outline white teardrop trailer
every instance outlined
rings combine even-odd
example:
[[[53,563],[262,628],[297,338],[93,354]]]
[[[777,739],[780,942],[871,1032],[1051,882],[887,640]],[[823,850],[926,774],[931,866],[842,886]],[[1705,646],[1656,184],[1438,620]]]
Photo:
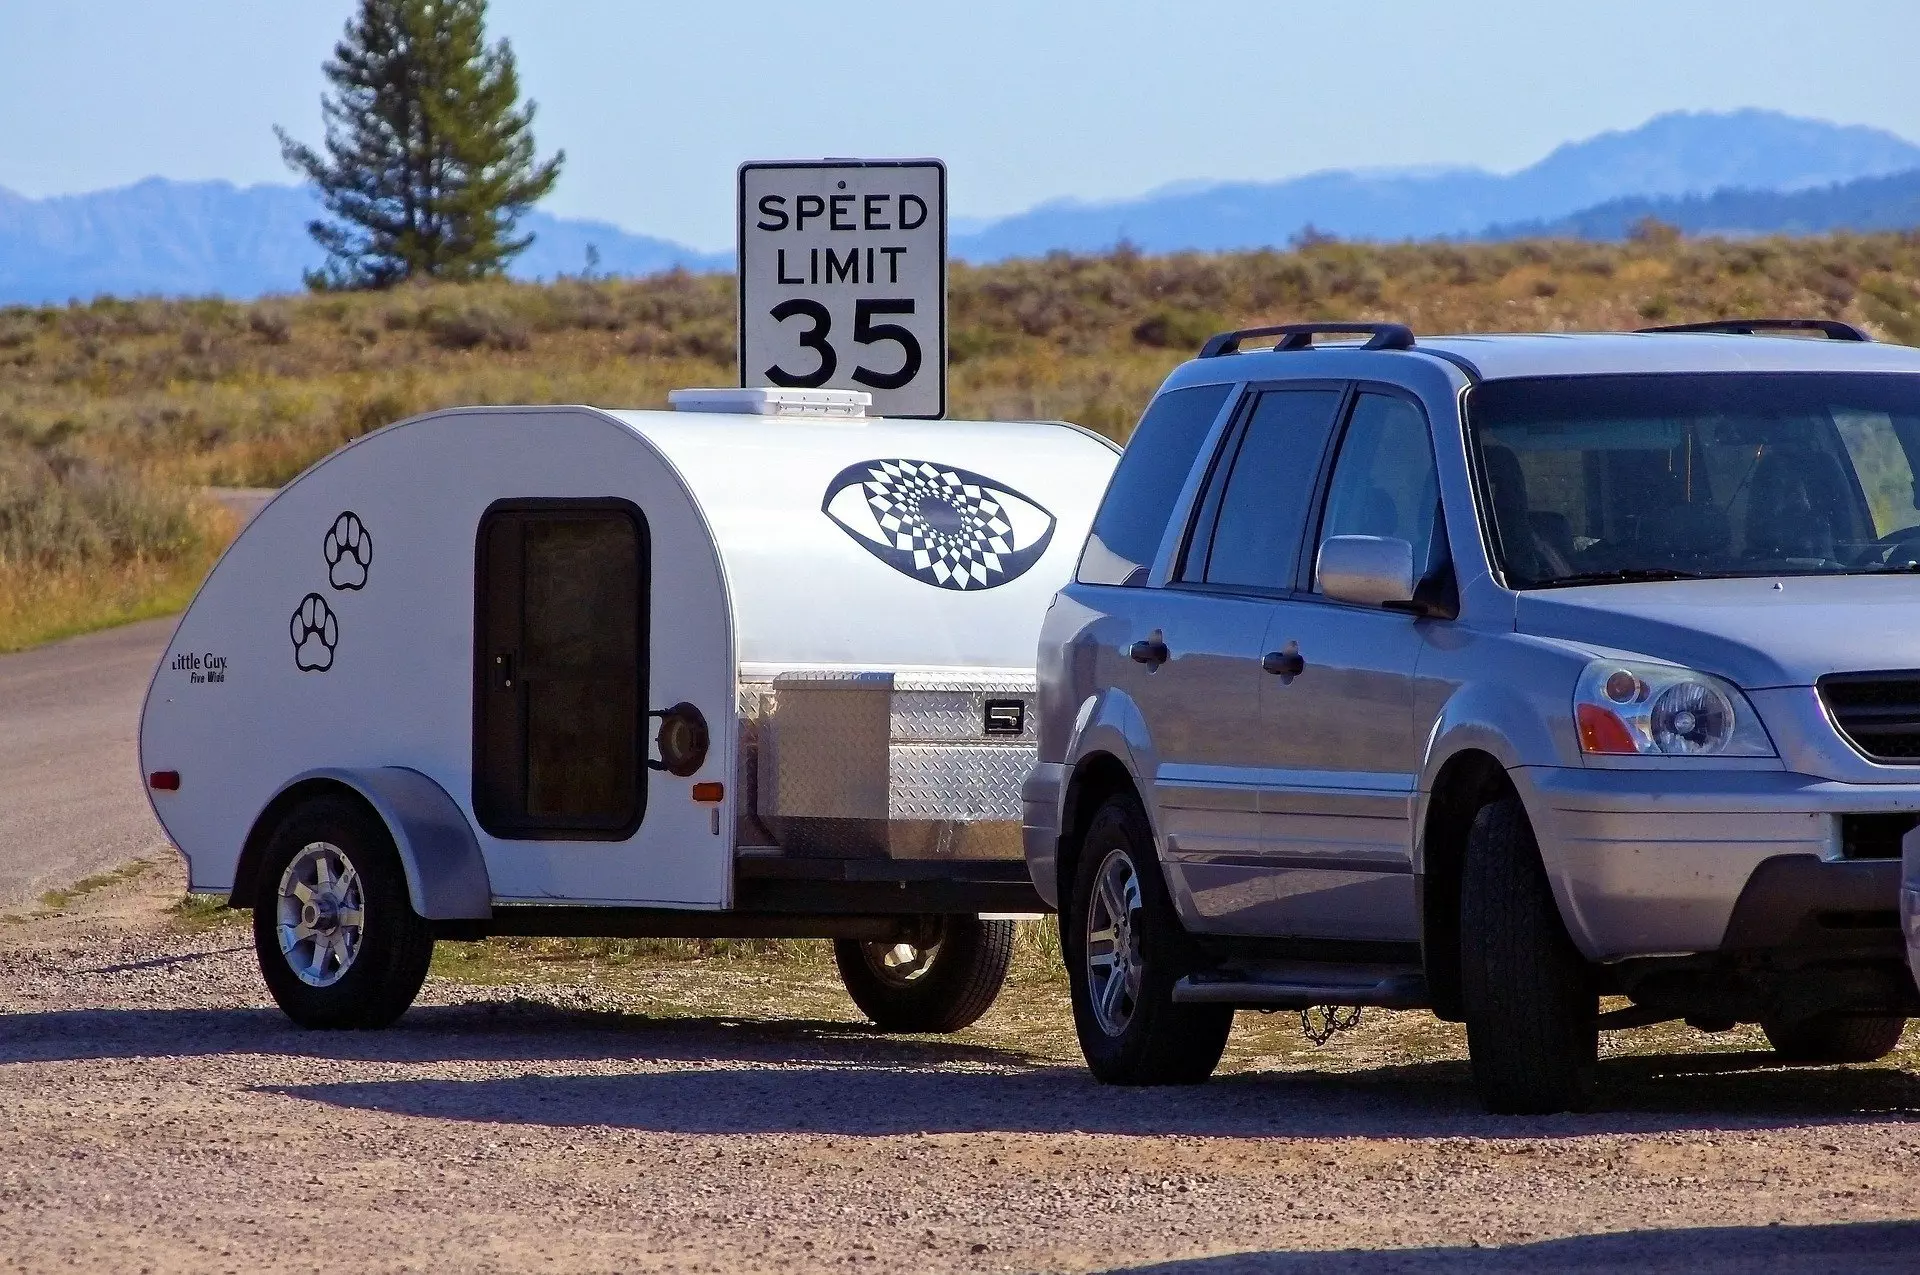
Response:
[[[250,908],[262,975],[278,1004],[311,1027],[380,1027],[406,1010],[425,978],[434,939],[497,935],[829,938],[853,999],[882,1028],[954,1031],[991,1005],[1011,955],[1011,914],[1041,912],[1020,851],[1019,785],[1034,756],[1034,661],[1042,615],[1079,551],[1117,455],[1105,439],[1066,424],[866,419],[862,393],[679,391],[674,413],[563,407],[470,408],[431,413],[364,436],[302,474],[252,520],[201,587],[152,679],[140,730],[141,765],[155,813],[189,865],[189,889]]]

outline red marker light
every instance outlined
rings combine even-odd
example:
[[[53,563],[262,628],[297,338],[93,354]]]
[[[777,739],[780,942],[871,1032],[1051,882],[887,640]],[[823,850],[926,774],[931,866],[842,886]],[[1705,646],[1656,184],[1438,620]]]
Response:
[[[1582,747],[1585,752],[1592,754],[1633,754],[1638,752],[1634,737],[1626,725],[1614,714],[1595,704],[1579,704],[1575,713]]]
[[[149,782],[152,789],[160,791],[179,791],[181,781],[179,772],[171,770],[155,771],[150,775]]]

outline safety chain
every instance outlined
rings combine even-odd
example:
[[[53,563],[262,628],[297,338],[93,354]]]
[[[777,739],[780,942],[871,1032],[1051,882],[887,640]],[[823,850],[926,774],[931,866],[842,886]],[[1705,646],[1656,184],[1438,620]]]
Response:
[[[1361,1007],[1355,1006],[1344,1009],[1331,1006],[1314,1006],[1300,1011],[1300,1020],[1303,1036],[1316,1046],[1324,1046],[1338,1033],[1351,1030],[1359,1025],[1362,1013]]]

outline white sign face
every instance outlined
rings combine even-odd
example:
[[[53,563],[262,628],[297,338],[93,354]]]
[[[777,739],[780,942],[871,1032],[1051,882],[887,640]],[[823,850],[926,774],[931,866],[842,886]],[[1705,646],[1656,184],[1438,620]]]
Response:
[[[749,162],[739,168],[739,340],[741,385],[864,390],[873,396],[872,414],[899,417],[940,417],[946,406],[946,194],[944,165],[938,160],[840,161]]]

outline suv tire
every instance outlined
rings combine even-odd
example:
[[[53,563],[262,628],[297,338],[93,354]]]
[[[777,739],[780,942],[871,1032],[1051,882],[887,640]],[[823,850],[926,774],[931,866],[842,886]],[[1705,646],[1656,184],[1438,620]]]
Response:
[[[1585,962],[1568,935],[1554,899],[1527,815],[1517,796],[1483,805],[1472,822],[1466,850],[1461,893],[1461,988],[1473,1079],[1488,1110],[1504,1114],[1533,1114],[1583,1109],[1590,1103],[1596,1078],[1598,1045],[1598,997]]]
[[[1762,1021],[1762,1028],[1774,1050],[1784,1062],[1818,1064],[1874,1062],[1898,1047],[1907,1019],[1895,1016],[1860,1016],[1825,1013],[1797,1020],[1770,1018]]]
[[[987,1011],[999,994],[1012,959],[1014,922],[1006,920],[985,921],[969,914],[929,918],[931,932],[912,944],[837,940],[834,945],[836,965],[850,997],[871,1022],[884,1031],[912,1033],[949,1033],[968,1027]]]
[[[1229,1006],[1178,1004],[1172,1000],[1173,984],[1200,964],[1191,941],[1179,923],[1161,875],[1150,828],[1140,804],[1130,792],[1109,796],[1089,822],[1062,926],[1062,947],[1068,971],[1076,1033],[1090,1070],[1102,1083],[1129,1085],[1194,1084],[1205,1080],[1219,1063],[1232,1023],[1234,1010]]]
[[[297,1025],[312,1029],[382,1028],[404,1014],[424,982],[434,946],[430,925],[414,912],[399,855],[384,824],[356,799],[327,795],[301,804],[282,820],[269,841],[255,881],[252,923],[255,949],[263,977],[274,1000]]]

